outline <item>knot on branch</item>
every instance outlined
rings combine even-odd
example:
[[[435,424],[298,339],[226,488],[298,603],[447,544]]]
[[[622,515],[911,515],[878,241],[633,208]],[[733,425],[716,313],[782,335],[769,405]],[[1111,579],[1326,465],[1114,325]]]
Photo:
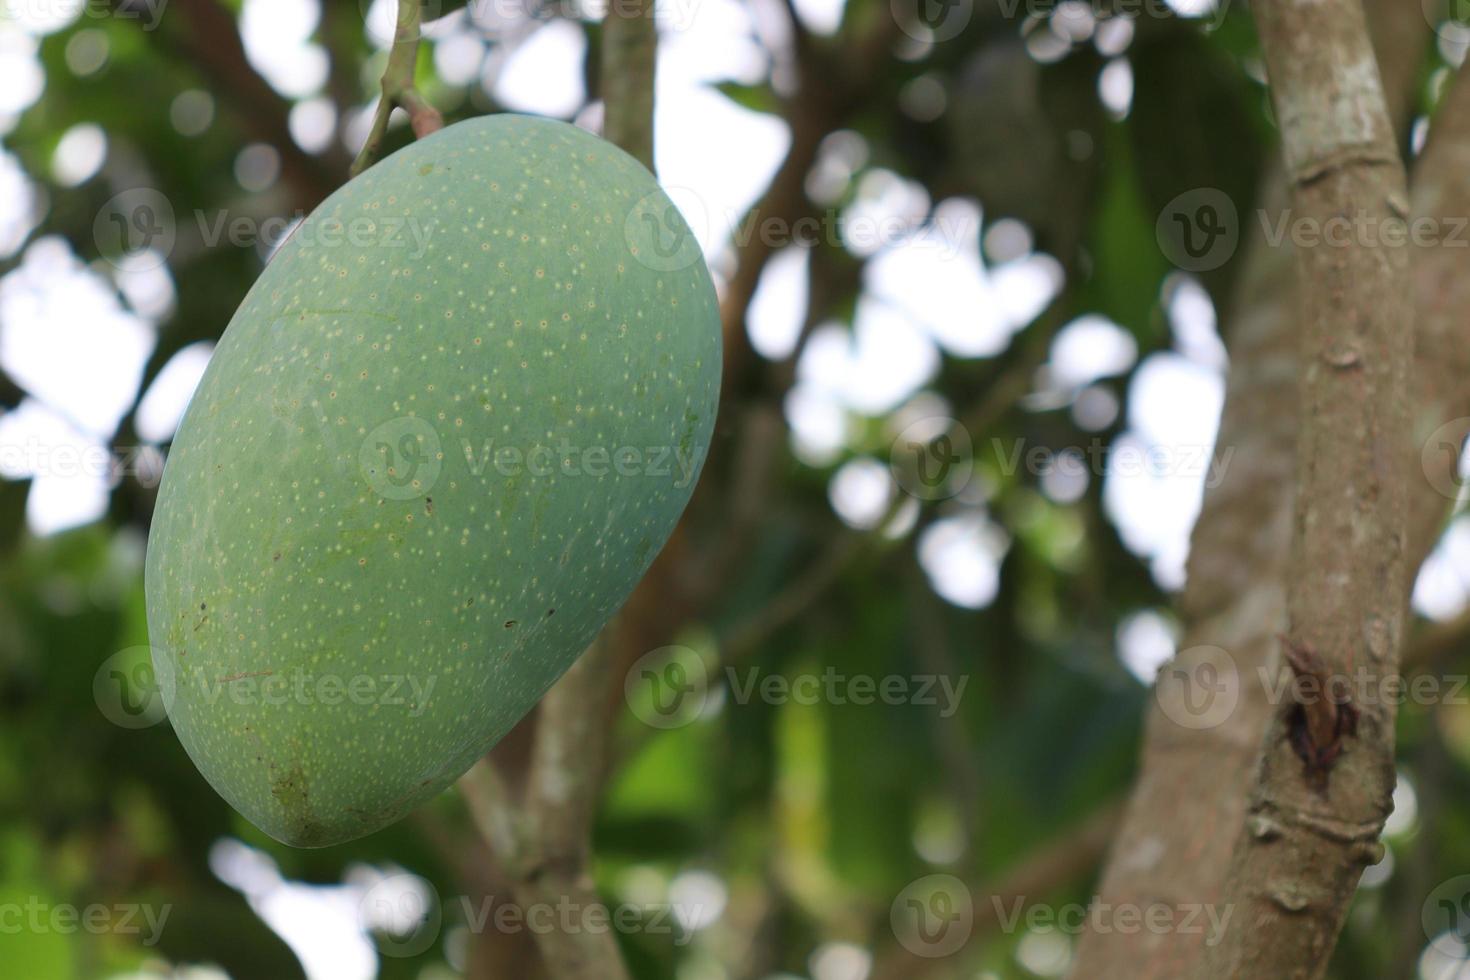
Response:
[[[1285,656],[1294,676],[1291,690],[1294,702],[1286,715],[1287,734],[1293,749],[1304,764],[1304,775],[1310,785],[1321,793],[1326,790],[1329,773],[1344,749],[1344,738],[1356,735],[1360,711],[1352,702],[1350,688],[1345,677],[1332,674],[1324,660],[1310,645],[1280,634]]]

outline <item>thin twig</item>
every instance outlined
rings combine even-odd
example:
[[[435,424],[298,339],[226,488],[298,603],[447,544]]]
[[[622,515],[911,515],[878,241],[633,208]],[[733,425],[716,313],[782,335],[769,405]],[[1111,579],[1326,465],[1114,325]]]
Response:
[[[598,642],[554,685],[540,704],[527,788],[519,797],[490,757],[481,758],[458,782],[476,827],[510,880],[517,901],[525,911],[556,909],[558,928],[535,931],[536,944],[553,978],[626,978],[615,935],[594,923],[608,920],[589,870],[590,834],[603,781],[610,663],[605,643]]]
[[[399,0],[394,36],[381,83],[381,96],[376,107],[370,132],[351,168],[351,175],[355,177],[371,166],[381,155],[390,117],[395,107],[401,107],[407,112],[416,138],[422,138],[444,127],[442,115],[418,92],[414,82],[421,32],[421,0]]]

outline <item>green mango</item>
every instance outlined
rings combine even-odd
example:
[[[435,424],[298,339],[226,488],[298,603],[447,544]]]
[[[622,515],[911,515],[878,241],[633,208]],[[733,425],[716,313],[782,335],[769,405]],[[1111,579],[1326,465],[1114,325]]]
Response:
[[[720,379],[721,341],[716,292],[691,232],[649,172],[623,151],[571,125],[532,117],[499,114],[458,123],[396,152],[338,190],[300,224],[271,260],[230,323],[181,422],[163,473],[146,561],[147,612],[156,673],[172,725],[195,764],[224,799],[274,839],[302,847],[331,845],[380,829],[447,787],[511,728],[585,649],[649,567],[687,503],[710,442]]]

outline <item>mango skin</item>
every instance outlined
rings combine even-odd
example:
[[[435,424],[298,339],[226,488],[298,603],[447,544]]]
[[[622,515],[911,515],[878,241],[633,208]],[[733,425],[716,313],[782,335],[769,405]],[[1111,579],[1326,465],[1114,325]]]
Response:
[[[718,305],[709,273],[679,214],[644,167],[612,145],[565,123],[497,114],[459,123],[396,152],[335,192],[282,245],[233,317],[181,422],[165,468],[150,536],[144,579],[154,663],[172,725],[200,771],[225,800],[270,836],[295,847],[327,846],[377,831],[444,789],[511,728],[575,660],[632,590],[671,533],[707,454],[718,397],[721,351]]]

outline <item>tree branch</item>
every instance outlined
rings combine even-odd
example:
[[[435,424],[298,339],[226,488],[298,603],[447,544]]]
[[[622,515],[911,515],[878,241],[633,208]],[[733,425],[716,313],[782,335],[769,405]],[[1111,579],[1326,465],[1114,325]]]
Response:
[[[609,6],[605,21],[602,47],[603,67],[600,84],[604,108],[603,135],[636,158],[652,172],[656,171],[654,160],[654,102],[657,32],[654,0],[626,0]]]
[[[602,783],[609,718],[607,692],[612,681],[608,652],[599,641],[550,690],[539,707],[528,783],[524,798],[519,800],[490,757],[482,758],[459,782],[476,826],[512,882],[516,899],[523,909],[545,908],[558,910],[558,928],[534,931],[538,947],[551,976],[560,980],[627,978],[614,932],[603,926],[609,921],[589,870],[590,834]],[[560,915],[567,908],[573,919]]]
[[[1406,600],[1407,477],[1400,463],[1408,444],[1407,378],[1412,355],[1412,295],[1405,238],[1396,247],[1380,239],[1318,244],[1298,249],[1302,326],[1297,492],[1286,600],[1290,625],[1285,654],[1299,687],[1275,713],[1265,739],[1245,835],[1238,835],[1221,902],[1237,911],[1220,944],[1207,947],[1197,976],[1322,976],[1363,869],[1382,855],[1377,839],[1392,805],[1395,704],[1379,699],[1355,705],[1345,682],[1361,667],[1380,677],[1397,671]],[[1290,4],[1275,0],[1255,7],[1297,217],[1321,228],[1340,215],[1364,215],[1374,229],[1405,228],[1409,208],[1405,177],[1361,6],[1356,0]]]
[[[1224,479],[1206,491],[1202,512],[1192,535],[1187,586],[1179,604],[1186,626],[1181,652],[1206,645],[1224,648],[1233,660],[1238,701],[1217,723],[1185,727],[1161,708],[1195,673],[1179,662],[1162,670],[1148,715],[1139,769],[1123,824],[1112,846],[1095,899],[1102,908],[1195,907],[1217,901],[1245,815],[1254,763],[1272,708],[1266,685],[1280,668],[1276,634],[1286,627],[1285,577],[1293,501],[1298,412],[1295,384],[1298,373],[1297,336],[1290,313],[1295,290],[1290,239],[1270,248],[1256,221],[1230,322],[1223,325],[1230,354],[1227,394],[1215,454]],[[1169,980],[1190,974],[1204,949],[1199,932],[1147,931],[1135,935],[1089,928],[1080,942],[1070,975],[1088,980]],[[1366,0],[1385,90],[1399,133],[1406,129],[1429,33],[1420,11],[1397,0]],[[1279,165],[1267,179],[1258,208],[1275,215],[1287,206],[1286,178]],[[1462,181],[1463,168],[1447,178]]]
[[[351,168],[351,175],[356,176],[372,165],[381,155],[389,121],[395,107],[401,107],[408,113],[415,137],[422,138],[442,128],[443,117],[418,91],[414,83],[421,33],[421,0],[399,0],[394,35],[381,84],[381,96],[376,107],[370,132]]]

